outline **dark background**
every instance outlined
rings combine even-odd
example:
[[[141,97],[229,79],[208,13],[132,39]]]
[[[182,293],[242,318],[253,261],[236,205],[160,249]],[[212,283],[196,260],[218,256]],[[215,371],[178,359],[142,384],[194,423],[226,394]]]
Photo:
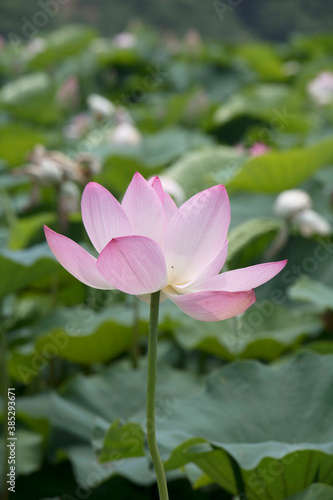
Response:
[[[235,41],[244,41],[251,38],[263,38],[279,41],[287,40],[291,34],[296,32],[313,33],[333,31],[333,2],[325,0],[160,0],[34,0],[30,1],[16,0],[0,0],[0,33],[6,37],[10,32],[22,37],[22,27],[28,21],[33,22],[34,15],[41,10],[52,12],[49,16],[44,29],[48,30],[67,23],[78,22],[92,25],[108,36],[125,29],[131,21],[138,20],[162,30],[173,31],[179,35],[183,34],[190,28],[195,28],[203,37]]]

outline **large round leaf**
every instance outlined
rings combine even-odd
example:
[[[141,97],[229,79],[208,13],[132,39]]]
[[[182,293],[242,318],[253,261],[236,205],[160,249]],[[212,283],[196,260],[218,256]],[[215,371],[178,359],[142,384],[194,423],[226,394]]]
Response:
[[[31,427],[42,421],[50,421],[53,438],[49,444],[49,452],[58,457],[62,450],[62,456],[68,457],[72,463],[77,481],[84,486],[93,487],[112,475],[121,475],[138,484],[152,484],[155,480],[155,476],[146,457],[134,457],[128,460],[111,461],[105,464],[99,464],[93,445],[96,437],[95,430],[99,428],[107,430],[112,422],[119,418],[131,421],[133,415],[144,410],[146,402],[146,382],[147,367],[145,359],[138,370],[129,369],[127,362],[120,362],[98,374],[89,377],[81,375],[76,376],[63,385],[58,392],[52,391],[17,399],[18,419]],[[156,414],[159,421],[167,420],[176,407],[180,405],[182,400],[202,390],[202,384],[195,375],[174,370],[159,361],[159,367]],[[144,415],[138,422],[142,428],[146,427]],[[132,437],[128,431],[131,426],[127,426],[127,444]],[[114,422],[110,428],[116,427]],[[117,448],[118,456],[121,451]]]
[[[240,190],[271,193],[277,192],[293,188],[306,180],[318,169],[332,162],[333,158],[333,139],[327,139],[317,144],[301,148],[297,148],[280,152],[271,152],[265,155],[258,156],[250,159],[236,172],[235,176],[230,178],[229,186]]]
[[[165,171],[165,175],[169,176],[179,183],[188,197],[193,195],[204,189],[212,186],[218,183],[227,184],[247,158],[245,155],[233,148],[225,146],[216,146],[192,152],[185,155],[168,169]]]
[[[159,440],[164,449],[164,457],[171,453],[166,463],[168,469],[181,466],[190,461],[195,462],[210,477],[232,493],[237,492],[229,456],[234,458],[242,470],[243,479],[249,498],[282,500],[316,481],[333,484],[333,428],[331,423],[333,418],[333,356],[321,356],[311,353],[303,353],[278,367],[262,365],[253,361],[229,364],[210,378],[206,392],[186,401],[173,412],[168,421],[159,425]]]
[[[332,500],[333,496],[333,487],[323,484],[313,484],[307,489],[288,498],[288,500]]]
[[[188,318],[175,328],[175,339],[184,349],[197,350],[228,360],[233,360],[241,358],[256,358],[269,361],[275,359],[289,349],[297,347],[305,338],[316,336],[322,329],[322,324],[315,314],[307,313],[295,313],[270,301],[258,302],[251,308],[238,318],[233,318],[222,322],[210,323],[199,323]]]
[[[6,249],[0,250],[0,273],[1,277],[0,284],[0,298],[15,291],[19,290],[39,279],[59,271],[59,265],[53,257],[47,245],[41,244],[26,250],[11,251]]]
[[[26,156],[33,148],[37,144],[45,142],[45,135],[38,131],[16,124],[11,123],[7,124],[0,124],[0,160],[5,160],[11,167],[19,164],[26,160]]]
[[[49,124],[58,120],[61,116],[60,108],[56,106],[55,95],[56,89],[53,81],[47,74],[41,73],[34,73],[19,78],[15,81],[11,81],[2,88],[0,92],[0,106],[11,112],[15,117],[28,120],[39,123],[45,123]]]

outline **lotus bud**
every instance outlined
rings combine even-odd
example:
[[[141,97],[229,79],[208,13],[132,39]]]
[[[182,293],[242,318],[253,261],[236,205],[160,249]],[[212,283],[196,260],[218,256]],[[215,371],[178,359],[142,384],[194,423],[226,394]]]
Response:
[[[141,135],[139,131],[132,124],[128,123],[121,123],[115,127],[111,134],[111,142],[115,144],[120,145],[134,146],[140,144],[141,140]]]
[[[110,101],[104,97],[97,94],[90,94],[87,99],[87,105],[90,110],[94,115],[97,120],[101,120],[107,118],[114,116],[115,108],[111,101]]]
[[[331,234],[332,230],[330,225],[325,218],[316,212],[310,209],[308,209],[301,212],[294,217],[293,222],[297,227],[302,235],[302,236],[306,237],[310,237],[314,235],[327,236]]]
[[[289,220],[299,213],[312,207],[312,201],[309,195],[305,191],[297,189],[283,191],[276,199],[273,209],[275,215]]]

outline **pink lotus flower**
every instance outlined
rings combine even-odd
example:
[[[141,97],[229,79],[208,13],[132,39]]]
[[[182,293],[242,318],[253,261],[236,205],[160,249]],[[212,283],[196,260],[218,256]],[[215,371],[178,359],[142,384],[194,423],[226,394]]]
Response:
[[[265,144],[261,142],[255,142],[249,149],[250,156],[254,157],[262,155],[268,153],[271,149],[270,147]]]
[[[83,222],[93,245],[99,254],[97,259],[72,240],[45,227],[46,238],[53,253],[64,268],[86,285],[100,289],[118,289],[126,293],[136,295],[149,303],[151,293],[161,290],[161,301],[169,299],[188,315],[201,321],[215,321],[230,318],[244,311],[256,301],[253,289],[271,279],[285,267],[286,261],[261,264],[219,274],[226,260],[228,248],[227,235],[230,219],[230,208],[228,196],[224,186],[218,185],[198,193],[178,208],[170,196],[163,190],[158,176],[147,182],[140,174],[136,172],[125,194],[121,204],[102,186],[93,182],[88,184],[83,193],[81,205]]]

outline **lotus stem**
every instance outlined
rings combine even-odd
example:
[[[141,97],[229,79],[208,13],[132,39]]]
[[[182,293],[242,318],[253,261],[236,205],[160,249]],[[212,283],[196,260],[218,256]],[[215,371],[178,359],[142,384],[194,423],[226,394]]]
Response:
[[[160,291],[151,294],[149,331],[148,356],[147,396],[147,436],[148,444],[157,479],[160,500],[169,500],[166,478],[164,468],[158,448],[156,438],[155,404],[156,386],[157,360],[158,328],[159,305],[160,295]]]

